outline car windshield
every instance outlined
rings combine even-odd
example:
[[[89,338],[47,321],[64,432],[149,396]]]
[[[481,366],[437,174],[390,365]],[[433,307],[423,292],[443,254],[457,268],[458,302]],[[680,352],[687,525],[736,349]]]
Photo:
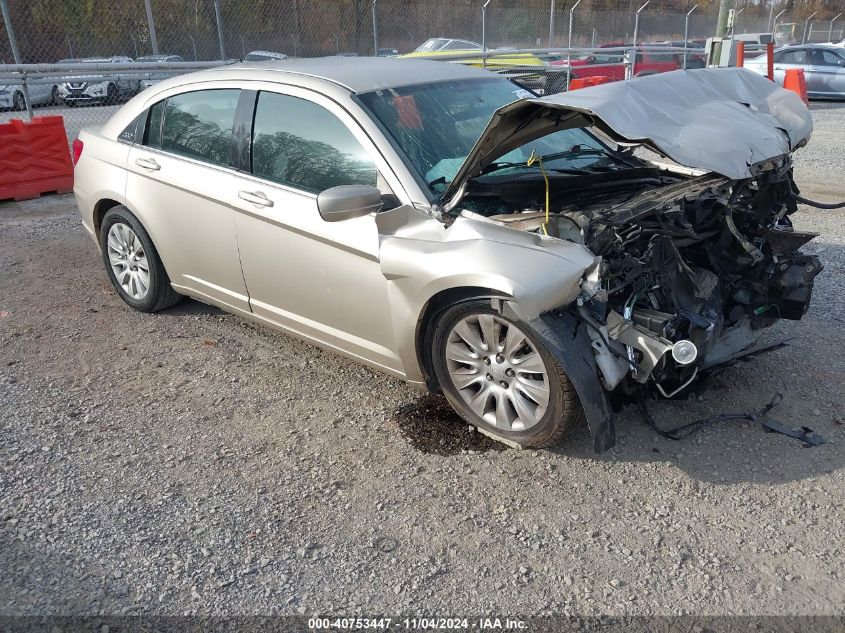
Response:
[[[359,95],[361,101],[375,119],[381,123],[435,195],[443,194],[498,108],[532,94],[505,79],[492,78],[422,84],[376,91]],[[536,172],[540,177],[536,162],[531,166],[525,165],[533,153],[544,158],[544,166],[549,172],[556,173],[614,167],[624,163],[587,130],[577,128],[556,132],[512,150],[488,167],[480,178],[498,177],[508,173]]]
[[[442,38],[430,38],[416,49],[415,48],[416,52],[432,52],[440,50],[448,41]]]

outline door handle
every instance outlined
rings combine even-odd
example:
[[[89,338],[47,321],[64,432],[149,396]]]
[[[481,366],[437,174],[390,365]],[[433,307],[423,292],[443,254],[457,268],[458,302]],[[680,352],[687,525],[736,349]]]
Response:
[[[141,167],[153,171],[157,171],[161,169],[161,167],[154,159],[150,158],[136,158],[135,164]]]
[[[274,203],[272,200],[268,199],[266,195],[260,192],[251,192],[242,190],[238,192],[238,197],[241,199],[256,205],[267,207],[273,207]]]

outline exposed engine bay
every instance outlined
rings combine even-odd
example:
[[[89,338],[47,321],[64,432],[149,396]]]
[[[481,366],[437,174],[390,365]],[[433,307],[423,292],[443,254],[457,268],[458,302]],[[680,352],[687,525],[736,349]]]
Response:
[[[516,229],[583,244],[597,256],[597,263],[585,273],[577,301],[570,308],[587,327],[604,389],[634,396],[652,384],[667,398],[681,392],[702,371],[752,352],[760,332],[781,318],[798,320],[807,312],[815,277],[823,267],[816,256],[801,253],[800,248],[817,234],[794,231],[789,215],[797,210],[791,164],[786,157],[779,162],[770,162],[749,179],[733,180],[718,174],[671,168],[632,158],[630,169],[553,179],[546,184],[539,178],[509,178],[470,182],[462,201],[463,214],[477,214]]]

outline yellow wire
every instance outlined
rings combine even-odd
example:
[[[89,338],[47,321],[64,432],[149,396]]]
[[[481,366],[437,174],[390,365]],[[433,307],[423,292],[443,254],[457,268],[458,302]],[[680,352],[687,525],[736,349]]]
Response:
[[[545,181],[545,221],[541,227],[545,235],[548,235],[547,226],[549,224],[550,204],[550,199],[549,182],[548,177],[543,165],[542,158],[536,154],[536,149],[532,149],[532,152],[526,164],[526,165],[530,167],[536,162],[538,162]]]

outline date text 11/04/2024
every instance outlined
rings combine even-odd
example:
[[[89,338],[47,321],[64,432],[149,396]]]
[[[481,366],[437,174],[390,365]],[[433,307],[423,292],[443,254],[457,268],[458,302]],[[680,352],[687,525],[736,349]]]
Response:
[[[396,628],[401,628],[405,630],[465,630],[469,629],[482,630],[524,630],[528,627],[526,622],[518,619],[494,617],[462,618],[415,617],[398,619],[382,617],[378,618],[318,618],[308,619],[308,628],[314,630],[327,630],[331,629],[340,630],[384,630]]]

